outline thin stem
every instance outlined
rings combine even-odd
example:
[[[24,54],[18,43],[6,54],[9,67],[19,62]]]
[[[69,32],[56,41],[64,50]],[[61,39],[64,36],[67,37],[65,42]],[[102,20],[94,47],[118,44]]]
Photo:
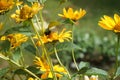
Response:
[[[39,34],[35,27],[34,28],[34,24],[31,18],[31,23],[32,27],[38,38],[38,40],[39,40],[42,47],[42,51],[44,51],[43,48],[44,48],[44,44],[43,44]],[[44,53],[41,55],[44,56]]]
[[[78,71],[79,71],[79,69],[77,65],[77,63],[75,59],[74,50],[74,48],[72,48],[72,55],[74,63]],[[74,40],[74,24],[72,27],[72,45],[74,42],[73,43]]]
[[[41,24],[42,34],[44,34],[44,23],[42,15],[42,9],[40,12],[40,16]]]
[[[20,61],[21,59],[21,66],[22,64],[25,68],[24,58],[21,47],[19,47],[20,49],[20,53],[21,57]]]
[[[117,35],[117,39],[116,46],[115,55],[116,59],[115,62],[116,60],[115,66],[115,70],[114,75],[112,79],[115,79],[116,78],[115,75],[119,66],[118,56],[119,50],[119,46],[120,40],[119,42],[120,38],[118,33]]]
[[[70,73],[69,72],[66,68],[62,63],[58,56],[57,51],[55,46],[54,48],[55,54],[57,59],[60,64],[67,72],[70,79],[71,79]]]
[[[117,37],[116,50],[116,71],[119,65],[118,59],[119,47],[119,35],[118,33]]]
[[[40,56],[39,50],[36,45],[32,37],[30,37],[31,40],[36,50],[37,50],[36,53],[37,56]]]
[[[57,80],[57,78],[54,71],[52,62],[50,58],[49,53],[48,55],[45,48],[44,47],[44,52],[46,56],[48,63],[50,66],[50,70],[53,76],[53,79],[56,80]]]

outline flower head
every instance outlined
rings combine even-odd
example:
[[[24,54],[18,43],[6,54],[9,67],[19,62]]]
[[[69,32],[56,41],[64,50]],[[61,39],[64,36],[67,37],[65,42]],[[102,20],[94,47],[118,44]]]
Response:
[[[0,40],[9,40],[11,44],[11,49],[13,49],[19,46],[20,46],[20,44],[27,41],[28,37],[22,34],[18,33],[14,34],[16,33],[12,34],[10,34],[6,36],[2,36]]]
[[[11,9],[12,9],[13,5],[14,5],[14,1],[12,0],[0,0],[0,13],[6,12],[7,11]]]
[[[36,14],[37,14],[40,9],[42,9],[42,7],[39,3],[35,3],[31,6],[33,7],[29,7],[28,5],[24,5],[20,10],[16,10],[16,14],[12,14],[11,17],[17,21],[15,22],[19,22],[27,20],[31,18]]]
[[[44,73],[41,76],[42,79],[46,79],[46,78],[53,78],[53,76],[49,66],[50,67],[46,61],[46,59],[43,58],[36,57],[35,61],[34,61],[35,63],[38,66],[38,68],[40,68],[41,71]],[[59,78],[62,77],[62,74],[59,74],[59,73],[64,73],[64,74],[67,74],[67,73],[64,68],[58,65],[53,66],[53,70],[55,71],[55,75]],[[58,73],[58,72],[60,72]]]
[[[103,19],[102,17],[101,20],[101,22],[100,20],[98,24],[103,28],[107,30],[112,30],[116,33],[120,32],[120,16],[116,14],[114,14],[114,18],[108,17],[110,16],[104,15]]]
[[[65,18],[70,19],[74,21],[76,21],[82,18],[86,13],[86,11],[81,9],[78,11],[76,10],[74,13],[72,8],[68,8],[68,12],[64,7],[63,9],[63,14],[58,14],[59,16]]]
[[[65,32],[66,29],[63,29],[60,33],[56,32],[51,32],[48,34],[43,34],[45,35],[41,36],[41,40],[43,44],[50,42],[56,41],[63,42],[66,40],[69,41],[71,38],[72,40],[71,35],[71,31],[67,31]],[[37,43],[38,47],[39,45],[40,47],[41,43],[38,39]],[[36,36],[33,38],[37,39],[39,38]]]
[[[84,78],[84,80],[98,80],[98,76],[92,75],[89,79],[89,77],[85,75]]]

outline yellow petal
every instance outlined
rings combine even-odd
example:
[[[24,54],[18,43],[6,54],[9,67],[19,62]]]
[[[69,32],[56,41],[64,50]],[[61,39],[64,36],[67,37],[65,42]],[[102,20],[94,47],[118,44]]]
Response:
[[[104,17],[106,24],[107,25],[112,27],[113,29],[115,25],[115,21],[110,17],[105,15]]]
[[[71,20],[73,16],[74,15],[73,10],[74,9],[70,8],[68,10],[68,16]]]
[[[112,30],[114,29],[110,27],[105,24],[104,22],[100,21],[99,21],[98,25],[104,29],[108,30]]]
[[[115,23],[118,23],[120,20],[120,19],[119,15],[115,14],[114,13],[114,17]]]
[[[67,12],[65,8],[63,8],[63,15],[66,16],[67,16]]]
[[[48,73],[46,72],[40,76],[42,77],[40,78],[44,79],[48,78]]]

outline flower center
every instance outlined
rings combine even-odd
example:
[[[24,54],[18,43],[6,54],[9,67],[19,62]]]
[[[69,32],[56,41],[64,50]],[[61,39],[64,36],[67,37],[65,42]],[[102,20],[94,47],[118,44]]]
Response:
[[[120,24],[118,24],[120,23],[116,24],[114,28],[115,32],[120,32]]]

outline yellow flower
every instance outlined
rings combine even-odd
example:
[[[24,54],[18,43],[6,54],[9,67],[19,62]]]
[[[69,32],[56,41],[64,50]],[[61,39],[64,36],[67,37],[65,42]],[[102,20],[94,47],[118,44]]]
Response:
[[[28,80],[37,80],[39,79],[35,79],[31,77],[29,77]]]
[[[100,20],[98,24],[103,28],[107,30],[112,30],[116,33],[120,32],[120,16],[116,14],[114,14],[114,18],[108,17],[110,16],[104,15],[103,19],[102,17],[101,20],[101,22]]]
[[[0,40],[4,40],[2,41],[6,40],[6,36],[2,36],[0,39]]]
[[[40,37],[43,44],[50,42],[56,41],[63,42],[64,42],[64,40],[70,41],[68,40],[72,39],[71,36],[71,31],[67,31],[65,32],[66,29],[63,29],[60,33],[56,32],[51,32],[48,34],[46,35],[45,33],[44,35]],[[41,42],[38,40],[36,44],[39,46],[41,45]],[[38,37],[36,36],[33,38],[38,39]]]
[[[27,79],[29,80],[35,80],[31,77],[29,78]]]
[[[89,77],[85,75],[84,78],[84,80],[98,80],[98,76],[92,75],[89,79]]]
[[[18,33],[14,34],[10,34],[6,36],[2,36],[1,39],[2,40],[9,40],[11,44],[11,49],[13,49],[19,46],[20,46],[20,44],[27,41],[28,37],[22,34]]]
[[[0,0],[0,13],[6,12],[7,11],[11,9],[12,9],[12,8],[14,4],[13,0]]]
[[[66,29],[64,28],[58,36],[59,43],[60,42],[64,42],[64,40],[70,41],[68,40],[72,39],[71,34],[69,34],[73,31],[69,31],[65,32]]]
[[[33,7],[29,7],[28,5],[24,5],[20,10],[16,10],[16,14],[12,14],[11,17],[12,18],[16,20],[16,22],[18,22],[19,24],[19,22],[27,20],[31,18],[36,14],[37,14],[40,9],[42,9],[42,7],[39,3],[35,3],[31,6]]]
[[[51,78],[53,78],[52,72],[50,71],[50,67],[46,61],[46,59],[42,58],[36,57],[35,62],[34,60],[35,64],[39,67],[37,68],[41,68],[40,69],[43,73],[41,76],[42,79]],[[67,74],[67,73],[64,68],[58,65],[54,65],[56,66],[53,66],[53,71],[54,69],[55,74],[58,78],[62,77],[62,75],[58,73],[62,73]]]
[[[63,14],[57,14],[61,17],[71,19],[71,20],[76,21],[82,18],[86,13],[86,11],[81,9],[78,11],[76,10],[74,13],[72,8],[68,8],[68,12],[64,7],[63,9]]]

